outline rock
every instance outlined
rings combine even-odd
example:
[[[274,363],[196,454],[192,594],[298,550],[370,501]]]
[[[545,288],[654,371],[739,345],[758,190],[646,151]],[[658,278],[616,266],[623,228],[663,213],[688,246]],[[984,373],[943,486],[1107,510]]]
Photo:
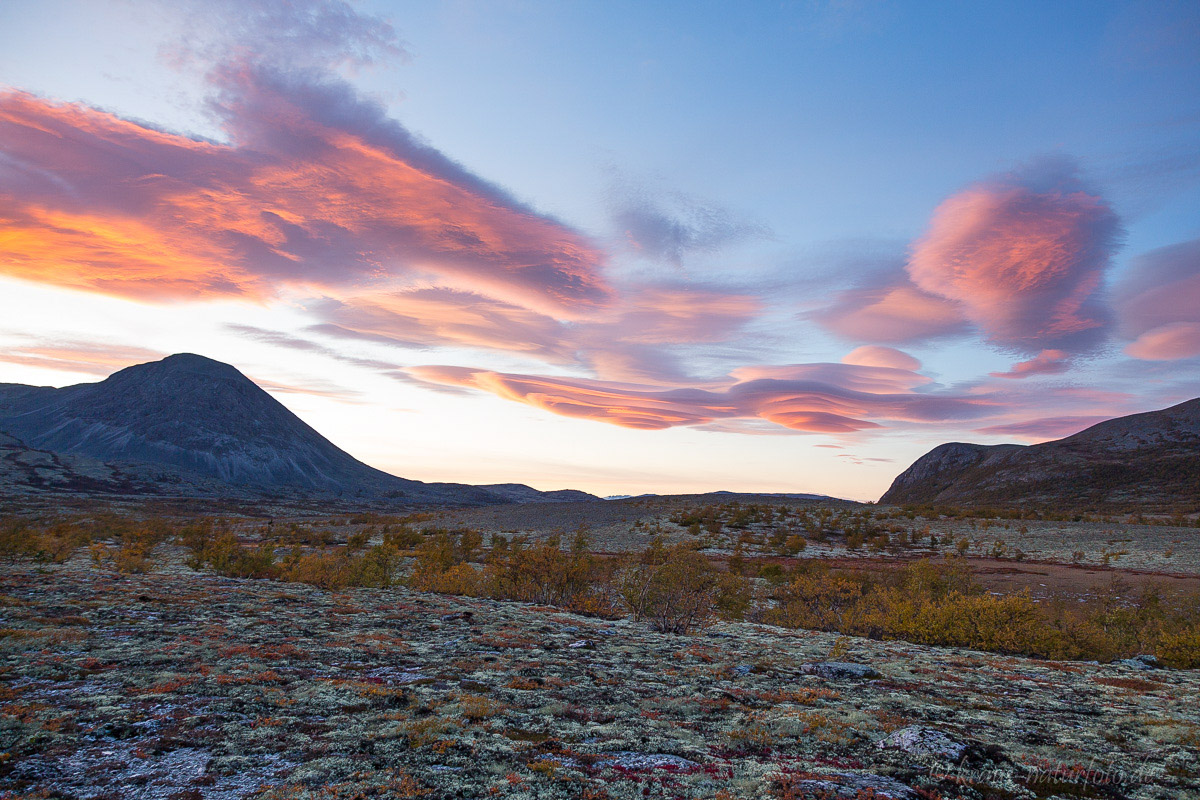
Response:
[[[843,798],[850,800],[856,798],[871,797],[880,800],[919,800],[919,795],[908,786],[893,779],[877,775],[856,773],[836,773],[823,778],[801,780],[791,784],[795,797]]]
[[[807,663],[800,666],[801,673],[816,675],[827,678],[867,679],[881,677],[877,670],[867,665],[845,662],[830,662]]]
[[[568,648],[576,649],[581,648],[595,648],[595,641],[584,639],[586,640],[581,640],[568,644]]]
[[[474,613],[470,611],[461,611],[442,615],[441,615],[440,619],[444,621],[452,621],[461,620],[470,622],[473,617]]]
[[[664,769],[671,771],[687,771],[699,768],[698,763],[676,755],[656,753],[646,754],[630,751],[621,751],[608,754],[612,759],[610,765],[628,770]]]
[[[969,749],[968,745],[936,729],[919,726],[910,726],[897,731],[877,743],[878,748],[886,750],[897,750],[915,756],[935,756],[956,762],[962,759]]]
[[[1141,654],[1131,658],[1116,660],[1114,664],[1128,667],[1139,670],[1152,670],[1162,668],[1158,659],[1152,655]]]

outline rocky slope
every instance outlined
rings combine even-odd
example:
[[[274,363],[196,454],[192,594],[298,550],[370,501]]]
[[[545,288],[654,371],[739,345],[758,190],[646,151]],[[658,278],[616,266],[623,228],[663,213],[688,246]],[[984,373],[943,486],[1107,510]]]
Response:
[[[176,494],[199,490],[191,483],[217,484],[242,490],[333,495],[349,498],[382,498],[402,501],[465,504],[524,502],[549,499],[531,488],[520,497],[462,484],[430,484],[399,478],[366,465],[339,449],[230,365],[192,354],[177,354],[156,362],[129,367],[98,383],[56,388],[0,384],[0,429],[29,450],[50,453],[59,458],[85,458],[116,471],[133,469],[144,474],[148,465],[157,467]]]
[[[1152,510],[1193,511],[1200,507],[1200,397],[1160,411],[1137,414],[1105,421],[1065,439],[1028,446],[949,443],[935,448],[898,476],[879,502],[890,504],[941,503],[963,505],[1003,505],[1026,504],[1078,508],[1142,508]]]

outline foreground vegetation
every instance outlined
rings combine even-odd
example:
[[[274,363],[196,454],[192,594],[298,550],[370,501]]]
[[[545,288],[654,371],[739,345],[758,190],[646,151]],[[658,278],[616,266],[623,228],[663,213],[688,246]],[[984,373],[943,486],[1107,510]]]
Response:
[[[184,565],[192,552],[169,539],[154,549],[152,570],[116,576],[109,562],[97,570],[84,550],[60,565],[21,558],[0,571],[0,798],[210,800],[350,800],[354,798],[512,798],[516,800],[686,800],[875,798],[879,800],[1182,800],[1196,798],[1200,780],[1200,671],[1135,671],[1126,666],[1049,661],[724,621],[689,636],[656,632],[649,625],[567,613],[557,607],[415,591],[409,587],[320,589],[301,583],[231,579]],[[280,540],[322,535],[275,525]]]
[[[48,522],[9,517],[0,524],[0,555],[59,563],[86,546],[95,565],[134,574],[152,569],[152,549],[168,541],[186,547],[189,566],[233,577],[305,583],[324,588],[406,586],[421,591],[552,605],[599,618],[632,616],[663,632],[692,633],[719,619],[756,621],[773,625],[1064,660],[1110,660],[1148,653],[1177,668],[1200,668],[1200,598],[1170,599],[1152,588],[1130,601],[1117,587],[1085,602],[1065,599],[1037,602],[1025,594],[992,595],[972,579],[965,559],[953,557],[915,562],[894,570],[833,568],[819,559],[756,559],[743,556],[740,549],[728,558],[713,558],[700,551],[698,540],[669,544],[657,536],[640,552],[616,556],[594,552],[583,529],[565,544],[559,535],[537,542],[495,535],[488,543],[478,530],[419,527],[428,517],[360,517],[356,533],[337,543],[329,531],[295,524],[269,525],[256,532],[255,543],[245,543],[231,523],[204,517],[183,523],[100,514],[83,520]],[[913,542],[906,528],[868,514],[822,510],[764,536],[750,532],[771,510],[734,504],[681,512],[675,522],[696,536],[742,531],[738,545],[757,535],[782,556],[795,556],[807,547],[808,537],[820,541],[831,530],[871,543]]]

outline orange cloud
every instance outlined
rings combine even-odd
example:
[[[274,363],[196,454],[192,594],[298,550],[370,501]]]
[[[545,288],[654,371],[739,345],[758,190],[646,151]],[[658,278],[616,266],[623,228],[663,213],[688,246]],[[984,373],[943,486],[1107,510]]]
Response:
[[[498,301],[474,293],[441,288],[432,288],[403,292],[379,293],[314,304],[313,309],[328,322],[318,327],[327,332],[383,341],[410,346],[461,346],[529,354],[554,362],[570,360],[573,350],[568,340],[567,326],[555,319],[523,307]]]
[[[154,350],[133,346],[93,342],[66,341],[41,343],[27,346],[10,348],[0,353],[0,361],[55,370],[92,374],[105,377],[132,364],[160,360],[165,354]]]
[[[749,367],[736,371],[723,381],[697,386],[660,387],[598,380],[512,374],[461,367],[421,366],[405,370],[416,380],[431,385],[475,389],[565,416],[601,421],[625,427],[650,430],[711,424],[719,420],[760,419],[794,431],[841,434],[882,427],[886,422],[936,422],[985,416],[993,402],[987,398],[915,392],[910,389],[929,380],[898,369],[838,364],[813,364],[784,367]]]
[[[143,299],[221,295],[269,297],[285,288],[391,287],[434,275],[444,284],[475,287],[502,299],[568,316],[609,301],[609,292],[601,275],[603,255],[578,233],[528,209],[412,138],[403,128],[341,83],[308,84],[261,68],[246,67],[221,73],[221,110],[231,143],[216,144],[160,131],[85,106],[52,103],[18,91],[0,95],[0,220],[0,271],[23,279]]]

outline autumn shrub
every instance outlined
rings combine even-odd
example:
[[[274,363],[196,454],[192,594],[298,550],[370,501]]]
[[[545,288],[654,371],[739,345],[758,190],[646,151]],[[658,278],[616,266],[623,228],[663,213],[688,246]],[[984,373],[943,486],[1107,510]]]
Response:
[[[253,547],[243,546],[232,531],[224,530],[214,535],[211,528],[198,528],[185,535],[185,543],[193,550],[186,563],[194,569],[208,568],[222,575],[245,578],[275,578],[280,575],[274,561],[274,547],[266,543]]]
[[[386,588],[395,585],[399,556],[395,548],[385,545],[377,545],[369,548],[361,554],[354,554],[349,549],[304,551],[295,547],[275,565],[275,577],[284,581],[304,583],[329,590],[351,587],[365,587]]]
[[[150,571],[151,563],[149,556],[149,549],[139,544],[127,544],[120,547],[111,562],[118,572],[125,573],[144,573]]]
[[[1161,635],[1156,651],[1157,655],[1169,666],[1181,669],[1200,669],[1200,621],[1193,621],[1190,625],[1176,630],[1164,631]]]
[[[477,569],[467,562],[466,554],[461,543],[461,532],[442,530],[425,537],[417,549],[415,562],[407,580],[411,587],[420,591],[430,591],[443,593],[477,595],[480,578]],[[470,550],[471,541],[466,543]]]
[[[90,533],[80,526],[65,522],[61,522],[42,530],[31,537],[28,548],[29,554],[37,561],[57,563],[64,563],[82,546],[91,540]]]
[[[775,591],[776,605],[762,612],[764,621],[789,627],[802,627],[877,638],[902,639],[919,643],[973,648],[1000,652],[1048,654],[1056,648],[1055,634],[1036,604],[1026,595],[995,596],[984,593],[971,579],[964,566],[918,563],[901,571],[898,578],[888,580],[860,573],[834,574],[826,570],[797,574],[791,582]]]
[[[383,543],[401,550],[408,550],[416,547],[426,538],[419,532],[407,525],[402,525],[396,528],[385,527],[383,533]]]
[[[488,595],[493,597],[564,606],[570,608],[585,605],[588,599],[605,595],[599,560],[590,552],[587,534],[582,529],[573,537],[570,547],[564,550],[560,535],[554,535],[533,545],[520,539],[493,547],[484,570],[484,578]]]
[[[725,581],[710,561],[688,544],[669,546],[656,537],[649,547],[631,562],[620,577],[620,592],[625,603],[636,619],[646,619],[655,630],[677,633],[686,633],[706,626],[716,614],[723,594],[745,588],[748,584]]]
[[[0,555],[11,561],[19,557],[29,555],[29,547],[31,540],[34,535],[32,521],[19,517],[5,517],[0,520]]]
[[[172,527],[167,521],[159,519],[150,519],[129,525],[119,532],[120,545],[112,563],[118,571],[124,573],[144,573],[151,569],[151,553],[155,546],[169,538],[172,533]]]
[[[1155,653],[1172,667],[1200,666],[1200,605],[1194,600],[1168,604],[1153,587],[1132,601],[1124,599],[1122,587],[1114,587],[1088,603],[1038,603],[1025,593],[999,596],[987,593],[971,576],[966,563],[956,559],[946,563],[918,562],[889,575],[860,572],[837,573],[817,566],[795,571],[790,580],[772,589],[772,606],[758,610],[759,620],[780,626],[816,629],[881,639],[902,639],[916,643],[1063,659],[1091,659],[1107,661],[1140,653]]]

